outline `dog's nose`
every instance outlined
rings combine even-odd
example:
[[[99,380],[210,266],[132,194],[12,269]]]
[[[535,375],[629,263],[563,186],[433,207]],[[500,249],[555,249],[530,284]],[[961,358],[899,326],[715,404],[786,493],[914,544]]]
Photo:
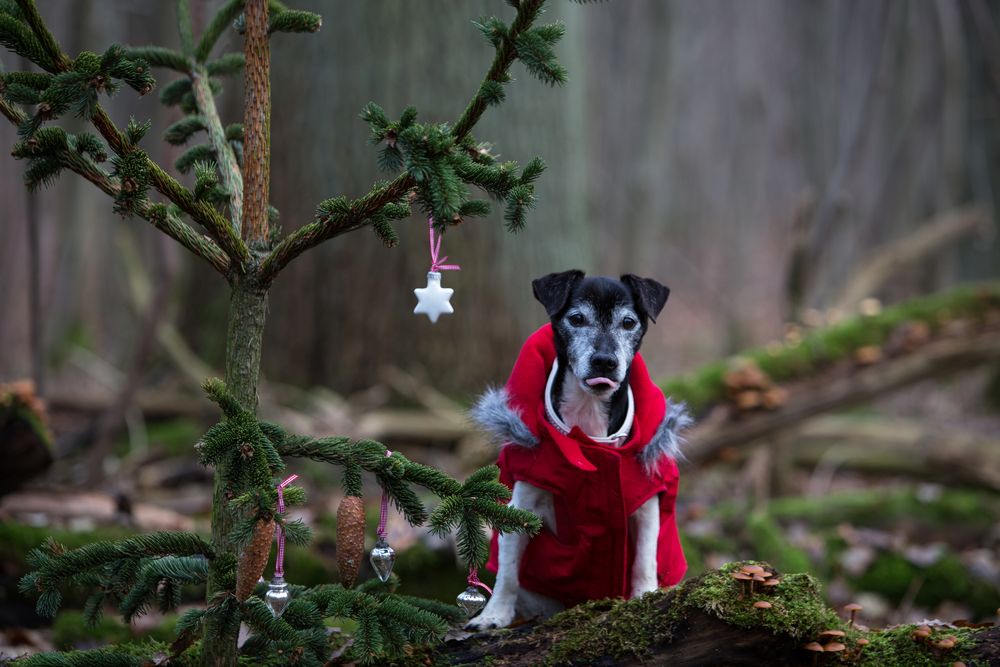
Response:
[[[608,372],[613,371],[617,368],[618,364],[617,358],[615,356],[606,354],[595,354],[591,360],[592,369],[598,372]]]

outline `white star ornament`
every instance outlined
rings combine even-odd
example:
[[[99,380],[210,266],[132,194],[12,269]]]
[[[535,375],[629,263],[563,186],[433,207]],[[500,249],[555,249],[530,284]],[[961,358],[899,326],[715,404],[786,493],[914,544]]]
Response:
[[[414,314],[426,314],[432,323],[436,323],[440,314],[451,314],[455,311],[449,301],[454,291],[450,288],[442,288],[441,283],[441,272],[427,272],[427,286],[423,288],[415,288],[414,292],[419,302],[414,310]]]

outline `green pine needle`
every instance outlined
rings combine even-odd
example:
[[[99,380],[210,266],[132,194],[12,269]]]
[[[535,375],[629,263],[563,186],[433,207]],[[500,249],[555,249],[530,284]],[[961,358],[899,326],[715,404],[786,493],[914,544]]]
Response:
[[[202,116],[195,115],[186,116],[169,126],[164,133],[164,140],[173,145],[184,145],[196,132],[207,130],[206,121]]]
[[[287,10],[270,16],[269,25],[269,32],[308,33],[313,33],[318,31],[322,25],[322,19],[320,15],[311,12],[296,10]]]
[[[191,70],[191,61],[181,53],[172,49],[150,45],[142,47],[129,47],[126,51],[127,57],[132,60],[144,60],[151,66],[171,69],[181,73],[188,74]]]
[[[243,53],[235,52],[224,54],[224,55],[206,65],[206,71],[211,76],[222,76],[236,74],[242,70],[245,64],[245,57]]]

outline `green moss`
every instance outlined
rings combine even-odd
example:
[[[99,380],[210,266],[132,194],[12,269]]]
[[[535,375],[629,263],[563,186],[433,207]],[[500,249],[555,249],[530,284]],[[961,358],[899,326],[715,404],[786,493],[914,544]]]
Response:
[[[647,656],[652,647],[671,641],[680,624],[692,609],[697,609],[738,627],[753,628],[765,627],[775,633],[788,636],[797,641],[813,636],[821,630],[840,627],[842,623],[831,609],[827,608],[821,596],[819,584],[809,574],[792,574],[781,577],[781,583],[770,593],[741,596],[741,584],[728,575],[748,562],[730,564],[695,579],[689,580],[670,591],[658,591],[630,601],[610,599],[588,602],[556,615],[542,625],[542,631],[555,640],[546,658],[546,665],[589,664],[602,657],[617,659]],[[773,605],[771,609],[759,610],[752,606],[757,599],[765,599]],[[767,563],[754,563],[769,568]]]
[[[671,622],[660,612],[660,605],[670,593],[663,591],[656,591],[634,600],[607,599],[588,602],[572,608],[547,620],[542,626],[552,632],[556,640],[546,658],[545,664],[552,665],[575,664],[587,664],[600,657],[607,656],[618,659],[628,656],[642,656],[647,654],[651,646],[667,641],[671,638]]]
[[[131,629],[116,618],[106,616],[101,618],[97,625],[92,627],[87,625],[82,613],[78,611],[65,611],[57,615],[52,628],[53,634],[52,641],[56,648],[63,650],[94,647],[99,645],[124,643],[132,639],[133,635]]]
[[[822,597],[819,582],[809,574],[799,573],[779,576],[781,583],[769,593],[741,596],[742,585],[729,574],[748,564],[756,564],[771,570],[770,564],[753,561],[744,561],[729,564],[682,585],[678,592],[682,606],[693,606],[735,626],[747,628],[765,627],[776,633],[803,640],[822,630],[840,627],[841,621],[833,611],[827,607]],[[766,600],[772,604],[772,609],[760,610],[751,606],[755,600]]]
[[[692,409],[699,412],[724,399],[724,378],[728,364],[741,359],[753,361],[773,379],[780,382],[795,379],[849,355],[862,346],[884,344],[898,326],[907,322],[924,322],[936,331],[943,318],[964,318],[978,320],[990,309],[1000,308],[1000,283],[969,285],[950,291],[921,297],[892,306],[873,316],[858,316],[809,333],[798,343],[750,349],[731,360],[713,362],[687,375],[668,379],[660,385],[672,399],[686,401]]]
[[[905,625],[881,631],[868,633],[863,636],[871,642],[861,650],[859,664],[868,667],[924,667],[951,666],[954,662],[968,660],[970,650],[976,645],[974,630],[962,628],[936,630],[930,638],[933,642],[947,635],[953,635],[956,639],[956,644],[953,649],[946,651],[932,647],[930,643],[917,641],[911,637],[916,625]]]

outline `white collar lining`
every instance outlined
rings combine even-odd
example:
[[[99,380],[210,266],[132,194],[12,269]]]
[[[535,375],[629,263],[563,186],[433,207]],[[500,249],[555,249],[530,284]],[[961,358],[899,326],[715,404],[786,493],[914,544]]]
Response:
[[[627,396],[628,402],[626,415],[622,427],[614,434],[600,437],[587,434],[587,437],[596,442],[600,443],[617,445],[627,437],[631,430],[634,419],[634,398],[630,384],[627,388]],[[568,435],[571,429],[559,416],[552,403],[552,390],[559,366],[557,358],[553,364],[546,383],[544,399],[547,417],[554,426],[564,435]]]

